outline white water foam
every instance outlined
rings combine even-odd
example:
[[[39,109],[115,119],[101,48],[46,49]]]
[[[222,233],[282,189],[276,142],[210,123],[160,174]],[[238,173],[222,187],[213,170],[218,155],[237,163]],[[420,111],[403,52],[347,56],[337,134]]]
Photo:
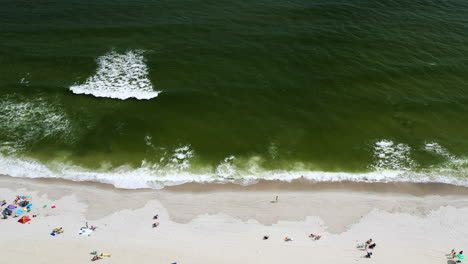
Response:
[[[195,155],[194,151],[192,150],[190,145],[188,145],[174,149],[172,152],[167,151],[163,148],[157,148],[152,144],[150,136],[146,136],[145,139],[146,144],[150,149],[155,150],[162,150],[164,151],[161,156],[158,163],[152,164],[145,160],[143,160],[141,166],[155,172],[157,174],[174,173],[178,173],[191,167],[191,161]]]
[[[231,182],[244,185],[256,183],[261,179],[270,180],[290,181],[301,178],[317,182],[334,182],[345,181],[368,182],[410,182],[421,183],[430,182],[452,184],[468,187],[468,179],[464,177],[454,177],[442,174],[407,171],[384,170],[365,173],[327,172],[317,171],[305,171],[261,170],[259,165],[248,164],[248,168],[241,171],[237,169],[223,166],[234,161],[234,157],[228,157],[215,169],[210,172],[200,173],[183,170],[175,170],[169,166],[165,168],[153,164],[143,163],[141,167],[135,168],[128,166],[121,166],[113,169],[103,165],[101,169],[91,170],[70,164],[55,162],[44,164],[32,159],[22,158],[13,154],[0,154],[0,174],[9,175],[15,177],[44,178],[61,178],[76,181],[92,181],[111,184],[118,188],[134,189],[141,188],[159,188],[191,182],[206,183],[224,183]],[[190,152],[190,149],[184,148],[183,153]],[[250,163],[255,163],[255,159],[251,159]],[[181,153],[180,149],[173,153]],[[256,168],[251,171],[250,167]]]
[[[435,142],[430,142],[425,144],[424,149],[427,151],[435,153],[444,157],[448,160],[450,161],[454,161],[458,159],[453,155],[448,152],[448,150],[443,147],[439,144]]]
[[[87,79],[84,84],[71,86],[70,89],[74,94],[89,94],[98,97],[104,97],[124,100],[129,98],[144,99],[151,99],[157,97],[160,91],[154,91],[153,86],[148,77],[148,69],[141,51],[129,51],[123,55],[116,52],[112,51],[97,59],[98,68],[95,74]]]
[[[3,135],[8,135],[3,140],[15,141],[17,144],[40,140],[47,137],[54,136],[64,137],[69,136],[71,129],[71,125],[66,113],[56,105],[48,102],[41,98],[29,100],[9,96],[0,101],[0,129]]]
[[[443,157],[452,165],[458,166],[463,165],[467,163],[467,161],[459,158],[452,154],[445,148],[436,142],[429,142],[424,145],[424,149],[427,151],[435,153]]]
[[[374,158],[375,159],[374,163],[369,166],[371,169],[380,170],[390,169],[391,170],[400,170],[407,171],[417,166],[417,163],[410,158],[411,149],[408,145],[400,143],[396,145],[393,141],[387,140],[380,140],[374,144],[373,148]]]
[[[190,168],[191,164],[190,165],[190,161],[194,156],[194,151],[190,149],[190,145],[189,145],[175,149],[173,154],[172,155],[169,160],[169,165],[168,163],[169,168],[180,170],[184,170]]]
[[[228,156],[216,167],[215,172],[216,175],[222,178],[229,178],[234,176],[237,172],[235,165],[233,163],[235,159],[235,156]]]

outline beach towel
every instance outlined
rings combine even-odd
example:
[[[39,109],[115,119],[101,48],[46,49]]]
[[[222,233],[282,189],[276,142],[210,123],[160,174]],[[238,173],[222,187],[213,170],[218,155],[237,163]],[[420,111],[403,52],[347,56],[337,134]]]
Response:
[[[94,231],[88,228],[81,228],[78,234],[81,235],[86,236],[90,236],[93,232]]]

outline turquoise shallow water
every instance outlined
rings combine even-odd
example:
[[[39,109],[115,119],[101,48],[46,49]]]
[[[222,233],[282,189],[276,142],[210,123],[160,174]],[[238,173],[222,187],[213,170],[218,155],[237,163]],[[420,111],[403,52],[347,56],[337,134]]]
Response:
[[[285,179],[303,176],[318,180],[398,180],[446,182],[465,185],[468,180],[465,161],[468,153],[468,40],[466,36],[468,5],[465,1],[287,1],[68,1],[17,1],[3,4],[0,13],[0,173],[31,177],[63,177],[77,180],[88,179],[116,183],[121,187],[145,186],[133,182],[171,182],[246,179],[271,177]]]

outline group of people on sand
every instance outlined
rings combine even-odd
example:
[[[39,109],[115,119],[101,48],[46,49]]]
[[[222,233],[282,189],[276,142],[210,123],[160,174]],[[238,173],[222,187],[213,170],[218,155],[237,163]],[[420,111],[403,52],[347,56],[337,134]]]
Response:
[[[158,225],[159,227],[159,222],[154,222],[152,225],[153,228],[157,227]],[[153,220],[157,220],[159,216],[158,214],[157,214],[153,216]]]
[[[366,252],[366,253],[365,257],[367,258],[371,258],[373,254],[373,252],[369,250],[373,250],[376,246],[376,243],[373,242],[372,238],[370,239],[365,242],[364,249]]]
[[[112,257],[110,256],[112,255],[103,253],[99,254],[97,251],[93,251],[89,254],[94,255],[92,259],[90,260],[93,261],[94,261],[109,257]]]
[[[311,233],[308,237],[314,240],[319,240],[322,236],[320,235],[312,234]],[[289,237],[285,237],[284,240],[285,242],[289,242],[294,240],[293,239]],[[264,235],[263,238],[263,240],[265,240],[269,239],[269,235]]]
[[[457,262],[461,262],[461,260],[465,258],[463,254],[463,250],[459,251],[459,253],[456,252],[455,249],[452,249],[450,255],[453,259],[458,258]]]
[[[363,257],[367,258],[371,258],[373,254],[372,250],[376,247],[376,243],[374,243],[372,238],[361,244],[356,245],[358,246],[356,247],[362,250],[366,251],[366,255]]]
[[[53,229],[52,233],[51,234],[52,236],[56,236],[55,235],[64,233],[64,229],[61,227],[59,228],[57,228]]]
[[[1,210],[1,218],[4,219],[8,219],[9,216],[12,216],[13,218],[17,217],[22,214],[30,212],[32,209],[31,196],[23,196],[17,195],[13,202],[10,205],[6,206],[8,204],[6,200],[2,201],[0,206]],[[5,208],[2,207],[5,206]]]

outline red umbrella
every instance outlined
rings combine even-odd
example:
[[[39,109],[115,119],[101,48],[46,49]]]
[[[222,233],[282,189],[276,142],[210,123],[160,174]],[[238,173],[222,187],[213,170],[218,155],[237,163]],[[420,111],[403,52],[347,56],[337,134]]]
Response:
[[[28,222],[32,220],[27,216],[24,216],[22,217],[17,221],[23,224],[27,223]]]

